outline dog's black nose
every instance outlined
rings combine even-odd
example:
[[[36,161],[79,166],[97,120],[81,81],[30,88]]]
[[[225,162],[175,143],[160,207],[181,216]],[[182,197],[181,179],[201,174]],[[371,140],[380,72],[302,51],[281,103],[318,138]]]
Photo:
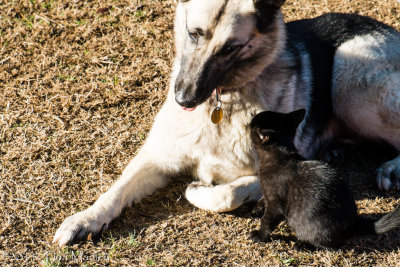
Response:
[[[192,108],[196,107],[198,103],[197,103],[196,99],[195,94],[192,94],[192,87],[194,86],[189,86],[183,89],[181,86],[181,88],[177,87],[175,89],[175,99],[178,104],[183,107],[188,108]]]

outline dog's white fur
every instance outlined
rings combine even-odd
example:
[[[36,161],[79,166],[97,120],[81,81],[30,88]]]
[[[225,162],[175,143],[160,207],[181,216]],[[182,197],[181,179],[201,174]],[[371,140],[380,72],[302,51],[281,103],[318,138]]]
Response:
[[[186,112],[176,103],[174,93],[174,82],[180,70],[181,57],[185,53],[202,53],[205,58],[230,37],[234,35],[236,40],[248,40],[250,32],[254,32],[255,24],[251,17],[244,23],[231,26],[229,17],[214,29],[218,37],[211,40],[211,44],[203,47],[198,51],[184,40],[187,36],[186,23],[188,28],[200,25],[208,25],[210,16],[224,1],[220,0],[210,1],[204,4],[203,0],[193,0],[186,3],[177,2],[175,29],[176,47],[177,53],[172,74],[170,88],[167,99],[157,116],[144,146],[124,170],[120,179],[89,208],[67,218],[56,232],[53,242],[63,245],[84,237],[89,233],[97,233],[106,227],[124,208],[152,193],[155,189],[165,186],[169,178],[182,171],[189,171],[201,182],[195,182],[187,188],[186,197],[192,204],[202,209],[219,212],[235,209],[245,201],[259,199],[261,195],[259,183],[255,174],[254,155],[249,136],[248,124],[253,116],[259,112],[274,107],[275,94],[284,86],[289,86],[291,93],[275,111],[284,113],[303,108],[308,109],[309,90],[295,90],[298,85],[308,88],[310,81],[309,74],[304,73],[302,82],[295,76],[281,79],[276,76],[285,75],[275,71],[270,77],[257,77],[261,70],[275,60],[276,69],[285,64],[284,56],[276,61],[276,56],[285,43],[283,21],[280,13],[276,32],[278,41],[276,53],[253,69],[253,73],[244,73],[250,79],[234,90],[227,90],[221,97],[224,113],[223,121],[218,125],[212,124],[210,117],[214,101],[214,96],[191,112]],[[354,124],[372,137],[386,140],[400,150],[399,126],[400,122],[400,65],[399,38],[381,37],[386,46],[383,53],[374,43],[377,39],[370,40],[367,36],[362,36],[345,43],[339,48],[334,67],[335,71],[333,97],[335,102],[340,102],[341,110],[335,110],[339,117],[349,124]],[[254,11],[253,0],[232,0],[226,8],[233,8],[245,14]],[[385,79],[376,79],[374,70],[370,68],[371,62]],[[260,34],[251,42],[264,42],[267,37]],[[359,79],[346,79],[350,68]],[[391,164],[398,168],[400,159],[395,159]],[[380,128],[368,127],[371,121]],[[386,59],[387,50],[395,52]],[[301,150],[303,146],[297,139],[297,147]],[[284,79],[291,81],[287,84],[281,84]],[[242,53],[252,53],[245,48]],[[368,67],[363,65],[367,57]],[[302,58],[304,65],[309,60]]]
[[[400,151],[400,38],[396,35],[382,35],[377,33],[357,37],[341,45],[337,50],[334,61],[333,91],[332,92],[334,112],[345,124],[361,133],[369,139],[384,140]],[[383,164],[377,171],[377,179],[378,187],[382,189],[390,189],[390,173],[394,172],[400,178],[400,156]],[[352,76],[346,75],[352,69]]]

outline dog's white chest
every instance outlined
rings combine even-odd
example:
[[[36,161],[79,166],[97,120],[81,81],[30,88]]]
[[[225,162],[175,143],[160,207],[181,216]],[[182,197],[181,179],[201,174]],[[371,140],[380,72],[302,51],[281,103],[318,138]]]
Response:
[[[224,183],[232,181],[239,177],[244,176],[255,175],[255,170],[252,144],[250,138],[248,126],[251,117],[244,112],[236,113],[231,117],[224,117],[219,125],[215,125],[210,122],[208,126],[202,128],[198,142],[194,144],[194,152],[193,156],[196,163],[194,170],[194,175],[204,182],[209,184],[216,183]]]

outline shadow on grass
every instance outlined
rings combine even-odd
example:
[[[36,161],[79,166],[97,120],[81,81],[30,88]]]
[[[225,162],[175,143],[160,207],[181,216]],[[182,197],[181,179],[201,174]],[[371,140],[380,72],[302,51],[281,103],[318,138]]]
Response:
[[[332,167],[336,169],[338,174],[346,179],[353,192],[355,200],[374,200],[377,198],[389,198],[400,199],[400,191],[393,191],[385,192],[378,189],[376,182],[376,174],[375,170],[383,163],[397,156],[397,152],[391,147],[385,144],[367,143],[360,145],[349,145],[341,147],[341,152],[331,163]],[[342,251],[353,250],[358,254],[367,253],[375,251],[384,252],[388,252],[395,251],[400,248],[400,229],[398,228],[380,235],[359,236],[348,239],[341,249]],[[253,217],[262,217],[263,211],[256,207],[255,203],[247,203],[236,210],[228,212],[233,215],[246,218]],[[293,243],[298,240],[295,236],[289,229],[289,233],[283,235],[274,233],[270,236],[272,240],[280,240],[284,242]],[[359,215],[371,218],[378,219],[388,213],[376,213],[362,214]],[[310,251],[320,250],[315,248]],[[310,250],[307,246],[306,250]]]
[[[367,253],[375,251],[384,252],[390,252],[398,250],[400,247],[400,229],[398,228],[379,235],[372,235],[358,236],[348,239],[340,250],[346,251],[349,250],[354,250],[354,252],[358,254]],[[368,214],[368,217],[374,218],[378,219],[387,214],[385,213],[374,213],[372,214]]]
[[[167,219],[173,217],[188,213],[195,208],[184,198],[184,192],[189,181],[189,178],[177,177],[164,188],[157,190],[151,195],[145,198],[139,203],[134,204],[130,207],[124,209],[121,215],[111,222],[107,230],[94,238],[95,244],[101,239],[106,238],[111,236],[125,238],[133,234],[131,233],[139,234],[143,232],[149,227]]]
[[[355,145],[348,145],[344,147],[343,153],[332,162],[332,166],[337,170],[337,173],[346,179],[353,192],[355,200],[374,199],[377,197],[382,197],[384,198],[389,197],[400,198],[400,191],[392,191],[386,192],[378,189],[376,179],[376,169],[383,163],[394,158],[398,155],[396,150],[385,144],[369,143],[365,143],[357,146]]]
[[[120,238],[126,238],[135,233],[140,236],[149,227],[167,219],[191,212],[194,208],[184,197],[184,191],[187,185],[190,180],[186,178],[177,178],[166,187],[157,191],[153,194],[132,207],[124,209],[121,215],[113,221],[105,232],[94,239],[95,243],[100,240],[109,238],[110,236]],[[362,146],[345,146],[343,154],[334,159],[332,166],[337,169],[338,174],[346,178],[353,191],[356,200],[372,200],[378,197],[383,198],[400,198],[400,192],[383,192],[377,189],[375,178],[375,170],[382,163],[395,157],[395,151],[383,145],[369,144]],[[358,254],[375,251],[386,252],[397,250],[400,246],[400,230],[394,230],[378,236],[371,236],[355,237],[348,240],[341,249],[342,251],[351,250]],[[244,218],[262,217],[262,213],[254,211],[255,202],[245,204],[239,208],[226,214]],[[296,242],[296,237],[287,229],[288,233],[282,234],[273,234],[272,239],[284,242]],[[366,216],[379,219],[385,214],[373,213]]]
[[[267,242],[278,241],[288,243],[292,250],[307,252],[326,251],[336,251],[340,250],[345,252],[347,251],[351,251],[356,254],[360,255],[364,253],[377,252],[386,253],[396,251],[400,248],[400,229],[398,228],[379,235],[373,235],[353,236],[345,241],[340,248],[330,249],[332,248],[318,248],[298,240],[294,232],[289,228],[285,222],[282,222],[271,234]],[[362,214],[360,215],[372,218],[377,220],[388,213],[372,213],[367,216]]]

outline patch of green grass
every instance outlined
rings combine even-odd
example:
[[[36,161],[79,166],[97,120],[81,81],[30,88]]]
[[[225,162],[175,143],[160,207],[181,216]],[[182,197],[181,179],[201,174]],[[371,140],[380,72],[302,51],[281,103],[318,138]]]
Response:
[[[81,20],[77,20],[76,19],[75,24],[80,26],[85,25],[89,22],[79,19]]]
[[[130,233],[129,236],[127,243],[130,246],[135,248],[139,246],[140,243],[139,242],[136,238],[136,236],[135,231],[134,233]]]
[[[108,245],[109,243],[110,248],[108,251],[108,255],[110,259],[114,259],[114,260],[119,258],[120,256],[119,252],[120,253],[122,246],[121,244],[117,242],[115,238],[114,238],[112,234],[110,234],[110,236],[107,241]]]
[[[55,258],[51,257],[46,257],[42,260],[41,265],[41,266],[48,267],[54,267],[61,266],[61,264],[59,260]]]
[[[146,16],[148,14],[144,11],[140,9],[138,9],[135,13],[134,15],[136,19],[137,22],[141,22]]]
[[[9,128],[19,128],[27,126],[27,123],[18,122],[11,124],[11,127]]]
[[[146,265],[149,266],[155,266],[156,263],[153,259],[149,258],[148,258],[146,262]]]
[[[141,140],[145,140],[146,136],[146,134],[145,133],[141,133],[140,135],[139,133],[139,139]]]
[[[118,85],[119,81],[117,76],[115,75],[113,78],[113,85],[116,86]]]
[[[58,79],[62,82],[69,81],[77,81],[77,78],[67,75],[58,75]]]
[[[279,259],[280,262],[284,265],[290,266],[291,265],[295,265],[299,264],[299,260],[295,258],[290,258],[286,259]]]
[[[21,14],[21,21],[26,28],[31,29],[32,29],[35,16],[31,15],[26,16],[21,13],[20,16]]]
[[[41,6],[43,7],[41,8],[44,8],[48,10],[51,9],[53,2],[53,0],[48,0],[50,1],[45,1],[44,4],[43,2]]]

